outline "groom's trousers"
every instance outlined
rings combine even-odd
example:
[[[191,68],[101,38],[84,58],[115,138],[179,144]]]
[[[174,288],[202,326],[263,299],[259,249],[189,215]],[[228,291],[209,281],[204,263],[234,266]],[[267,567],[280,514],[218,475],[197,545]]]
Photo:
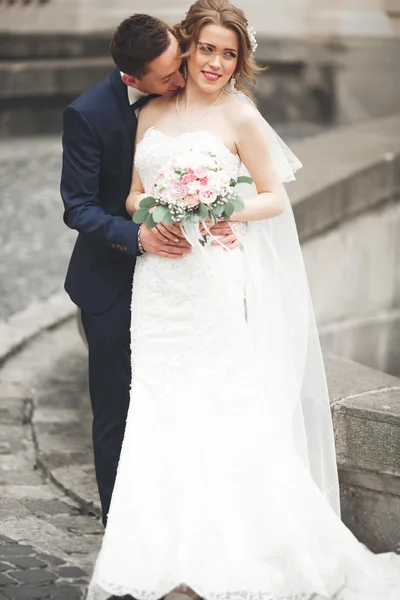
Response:
[[[89,347],[89,386],[93,417],[93,444],[95,468],[103,516],[103,524],[106,525],[124,433],[129,403],[131,376],[130,345],[130,314],[132,279],[129,279],[125,287],[112,306],[106,311],[100,314],[94,314],[82,311],[82,322]]]

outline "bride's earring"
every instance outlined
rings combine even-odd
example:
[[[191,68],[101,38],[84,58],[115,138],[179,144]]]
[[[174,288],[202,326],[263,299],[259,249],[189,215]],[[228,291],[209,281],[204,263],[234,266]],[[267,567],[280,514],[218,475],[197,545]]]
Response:
[[[236,89],[236,78],[233,74],[229,82],[229,92],[231,93],[235,93]]]
[[[186,82],[188,74],[187,65],[185,62],[182,67],[182,74]]]

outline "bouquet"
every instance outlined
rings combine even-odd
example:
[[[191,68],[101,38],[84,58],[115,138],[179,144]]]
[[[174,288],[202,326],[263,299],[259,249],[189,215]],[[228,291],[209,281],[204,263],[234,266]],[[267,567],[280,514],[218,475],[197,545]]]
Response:
[[[207,218],[214,224],[219,220],[229,220],[234,212],[243,210],[245,204],[235,189],[239,183],[252,184],[253,180],[249,177],[237,176],[237,166],[229,168],[226,161],[212,152],[195,150],[190,149],[171,158],[158,173],[152,189],[152,195],[141,200],[138,210],[134,213],[133,221],[138,224],[145,223],[151,229],[159,223],[171,224],[176,223],[193,222],[204,223]],[[204,245],[206,241],[206,235],[199,241]]]

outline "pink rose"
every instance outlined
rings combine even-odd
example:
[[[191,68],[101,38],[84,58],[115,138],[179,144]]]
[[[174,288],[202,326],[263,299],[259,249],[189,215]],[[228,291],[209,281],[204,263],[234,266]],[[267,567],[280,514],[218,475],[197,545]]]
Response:
[[[189,207],[193,208],[199,205],[200,201],[200,200],[197,194],[191,194],[193,195],[189,195],[187,199],[187,203]]]
[[[185,176],[183,176],[188,178],[188,183],[195,181],[196,177],[194,172],[192,168],[191,170],[190,167],[187,171]]]
[[[207,187],[203,187],[199,192],[199,197],[201,201],[202,202],[207,205],[213,204],[212,203],[216,200],[217,196],[217,195],[214,189],[209,186]]]
[[[202,178],[199,181],[202,186],[204,186],[208,185],[208,178],[206,177]]]
[[[199,167],[194,170],[194,173],[195,177],[201,180],[207,177],[207,169],[204,167]]]
[[[187,185],[193,181],[189,175],[187,174],[186,174],[182,177],[181,182],[183,185]]]
[[[183,198],[186,196],[187,192],[187,187],[181,183],[177,181],[172,181],[171,184],[171,192],[174,198]]]

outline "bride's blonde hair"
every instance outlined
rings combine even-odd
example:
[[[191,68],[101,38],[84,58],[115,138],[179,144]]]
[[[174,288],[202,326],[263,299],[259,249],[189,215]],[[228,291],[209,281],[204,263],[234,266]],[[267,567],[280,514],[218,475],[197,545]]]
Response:
[[[252,45],[248,30],[249,25],[243,11],[233,5],[227,0],[197,0],[189,9],[184,20],[175,26],[175,33],[182,51],[181,58],[185,59],[195,51],[201,29],[208,24],[220,25],[235,32],[238,36],[239,44],[238,62],[235,73],[236,82],[236,88],[250,96],[250,93],[244,84],[249,81],[254,85],[256,81],[256,75],[264,70],[255,61],[252,51]]]

